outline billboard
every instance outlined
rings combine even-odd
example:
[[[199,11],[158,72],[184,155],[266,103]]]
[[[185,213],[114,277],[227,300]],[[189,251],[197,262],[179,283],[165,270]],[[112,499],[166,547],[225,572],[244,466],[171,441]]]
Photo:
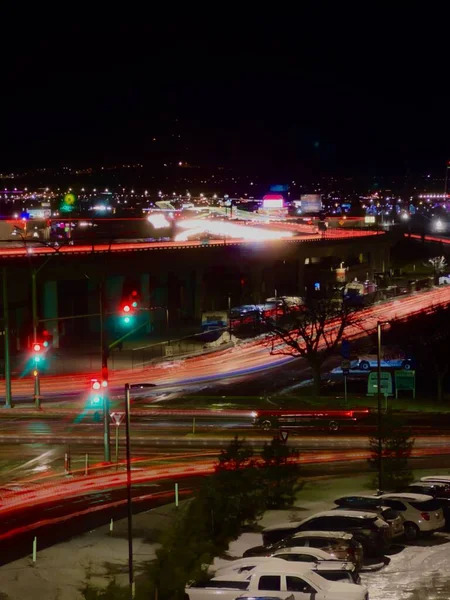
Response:
[[[284,207],[284,197],[280,194],[268,194],[263,197],[263,209],[278,209]]]
[[[300,202],[301,210],[302,214],[313,213],[319,213],[322,209],[322,198],[321,194],[304,194],[300,196]]]

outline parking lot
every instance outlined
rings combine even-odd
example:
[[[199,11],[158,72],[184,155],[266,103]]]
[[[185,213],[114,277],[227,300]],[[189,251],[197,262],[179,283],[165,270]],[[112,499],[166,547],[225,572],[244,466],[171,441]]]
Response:
[[[384,557],[366,559],[361,574],[361,583],[368,588],[370,600],[411,600],[414,591],[432,587],[437,590],[450,580],[450,532],[437,532],[428,537],[421,537],[415,541],[407,542],[402,538],[395,539]],[[356,476],[352,479],[325,480],[308,483],[299,495],[298,501],[293,509],[284,511],[267,511],[260,524],[261,528],[278,525],[287,521],[299,521],[321,511],[333,509],[333,499],[349,493],[373,493],[368,488],[368,477]],[[262,533],[245,533],[237,540],[231,543],[228,552],[230,559],[240,558],[247,549],[263,544]],[[218,568],[226,565],[230,561],[222,558],[215,560],[213,567]],[[423,595],[424,600],[435,596]],[[423,596],[414,596],[414,600],[421,598]],[[437,597],[450,597],[447,595],[438,595]]]

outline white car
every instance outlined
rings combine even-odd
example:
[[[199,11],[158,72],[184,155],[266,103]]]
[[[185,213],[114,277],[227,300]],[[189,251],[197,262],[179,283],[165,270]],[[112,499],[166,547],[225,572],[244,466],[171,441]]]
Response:
[[[380,496],[384,504],[389,506],[401,514],[404,520],[405,535],[406,539],[412,540],[417,539],[420,535],[429,534],[442,529],[445,525],[445,520],[440,503],[431,496],[423,494],[408,493],[398,493],[384,494]]]
[[[295,549],[290,548],[282,551],[275,555],[267,557],[250,557],[236,560],[225,566],[218,569],[215,574],[215,579],[229,579],[248,575],[257,567],[265,565],[270,569],[274,562],[280,559],[294,563],[297,563],[300,570],[302,570],[305,563],[309,563],[309,567],[326,579],[334,581],[344,581],[360,584],[360,578],[355,565],[351,562],[337,560],[329,554],[327,559],[320,559],[308,553],[308,549],[299,548]],[[318,552],[327,555],[323,550]],[[295,569],[295,564],[291,566]]]
[[[391,368],[409,370],[413,369],[411,360],[404,356],[394,355],[382,355],[381,357],[380,364],[381,368]],[[352,361],[352,368],[368,371],[372,368],[377,368],[378,364],[378,359],[376,354],[369,354],[358,357],[357,361]]]
[[[264,563],[252,570],[246,579],[238,575],[233,579],[218,578],[197,584],[193,583],[186,586],[185,591],[185,600],[211,600],[215,597],[219,600],[235,600],[242,593],[250,594],[252,597],[273,596],[281,597],[291,593],[295,600],[354,600],[368,600],[369,596],[366,587],[352,583],[329,581],[311,570],[309,565],[296,564],[294,569],[292,564],[287,561],[272,558],[270,564]]]

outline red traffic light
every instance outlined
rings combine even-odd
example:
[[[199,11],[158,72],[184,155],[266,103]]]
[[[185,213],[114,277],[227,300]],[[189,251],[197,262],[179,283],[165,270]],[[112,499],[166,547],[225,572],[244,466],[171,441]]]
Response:
[[[127,305],[124,305],[122,310],[127,313],[131,311],[131,310],[130,306],[126,304]]]
[[[99,381],[97,380],[92,380],[91,383],[92,388],[95,390],[96,390],[100,389],[101,385]]]
[[[33,346],[33,351],[36,352],[36,353],[41,351],[41,344],[39,343],[34,343]]]

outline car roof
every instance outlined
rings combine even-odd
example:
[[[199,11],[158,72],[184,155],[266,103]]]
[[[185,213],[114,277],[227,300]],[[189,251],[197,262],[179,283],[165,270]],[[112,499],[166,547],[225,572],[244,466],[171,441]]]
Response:
[[[399,493],[385,494],[380,497],[393,500],[397,499],[412,502],[425,502],[433,499],[433,497],[429,495],[416,493],[409,493],[405,492],[403,493]]]
[[[293,522],[284,522],[269,526],[264,528],[263,532],[269,532],[274,530],[285,529],[293,529],[298,526],[303,522],[301,521],[297,521]]]
[[[436,482],[450,483],[450,476],[448,475],[436,475],[432,476],[428,476],[420,478],[420,481],[425,482],[438,481]]]
[[[376,519],[376,514],[362,509],[358,510],[340,509],[338,514],[336,510],[319,512],[301,522],[306,523],[314,518],[325,517],[341,517],[343,516],[353,518],[359,518]]]
[[[348,540],[352,539],[353,535],[347,532],[335,531],[336,532],[323,530],[324,531],[304,531],[295,533],[292,537],[296,539],[305,538],[312,538],[312,537],[316,538],[320,537],[327,538],[344,539]]]

